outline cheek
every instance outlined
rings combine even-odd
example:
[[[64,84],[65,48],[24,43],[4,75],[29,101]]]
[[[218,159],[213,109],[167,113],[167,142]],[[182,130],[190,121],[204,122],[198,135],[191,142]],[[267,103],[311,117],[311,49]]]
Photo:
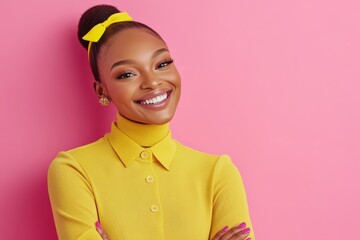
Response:
[[[177,71],[175,72],[174,72],[172,76],[169,78],[169,82],[175,86],[176,90],[176,102],[178,102],[180,98],[181,92],[181,79],[180,75]]]
[[[177,70],[175,70],[167,76],[168,81],[178,88],[182,87],[181,86],[181,79],[180,75]]]
[[[121,101],[128,102],[132,101],[132,96],[134,91],[134,87],[129,84],[120,83],[116,83],[108,86],[108,90],[109,94],[114,101],[116,100]]]

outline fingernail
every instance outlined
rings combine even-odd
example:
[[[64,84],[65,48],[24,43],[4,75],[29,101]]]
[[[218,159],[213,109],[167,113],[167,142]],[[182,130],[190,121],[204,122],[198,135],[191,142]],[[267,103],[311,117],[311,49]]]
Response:
[[[225,226],[222,230],[222,232],[225,232],[229,229],[228,226]]]
[[[99,221],[96,222],[96,227],[101,230],[103,230],[103,228],[101,226]]]
[[[242,223],[236,228],[241,229],[246,227],[246,223],[244,222]]]
[[[253,240],[251,238],[247,238],[246,240]]]
[[[250,228],[247,228],[242,231],[240,232],[243,234],[249,234],[250,232]]]

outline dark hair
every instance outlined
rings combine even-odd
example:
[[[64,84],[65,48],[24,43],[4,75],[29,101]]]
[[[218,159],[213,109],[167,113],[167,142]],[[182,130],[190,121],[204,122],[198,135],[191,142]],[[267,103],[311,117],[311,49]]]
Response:
[[[161,36],[154,30],[148,26],[142,23],[134,21],[127,21],[123,22],[115,23],[109,26],[99,41],[91,44],[90,56],[89,57],[91,69],[94,77],[96,81],[100,81],[100,76],[98,68],[97,57],[101,47],[109,39],[115,34],[123,30],[130,28],[141,28],[149,32],[162,40]],[[82,37],[88,33],[88,31],[96,25],[103,22],[109,18],[112,14],[120,12],[116,7],[109,5],[97,5],[87,10],[81,17],[78,26],[78,38],[82,46],[87,50],[89,42],[82,39]]]

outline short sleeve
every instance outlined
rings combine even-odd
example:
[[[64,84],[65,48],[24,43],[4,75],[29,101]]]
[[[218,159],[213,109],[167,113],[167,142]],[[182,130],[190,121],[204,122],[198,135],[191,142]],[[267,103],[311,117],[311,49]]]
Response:
[[[49,167],[48,174],[48,190],[53,213],[58,237],[61,240],[75,239],[80,240],[84,239],[91,240],[102,240],[101,236],[96,232],[95,223],[98,220],[97,211],[95,200],[91,187],[84,172],[77,161],[68,153],[62,152],[52,162]]]
[[[219,231],[226,226],[230,228],[244,222],[246,223],[247,227],[251,228],[251,232],[249,236],[252,240],[255,240],[251,220],[249,215],[247,199],[242,179],[240,174],[235,165],[231,161],[230,156],[224,155],[218,159],[214,170],[213,185],[213,205],[212,224],[210,236],[210,239]]]

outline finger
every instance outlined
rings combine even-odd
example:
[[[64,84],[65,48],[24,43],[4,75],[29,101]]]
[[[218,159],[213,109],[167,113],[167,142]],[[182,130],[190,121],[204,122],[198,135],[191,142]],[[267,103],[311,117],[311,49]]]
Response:
[[[110,239],[105,231],[100,224],[100,223],[98,220],[95,225],[96,225],[96,229],[103,239],[104,240],[110,240]]]
[[[110,240],[110,239],[105,231],[101,230],[102,229],[97,228],[97,230],[103,240]]]
[[[246,233],[251,229],[247,228],[246,227],[246,223],[244,222],[237,226],[232,228],[223,235],[219,240],[232,240],[234,239],[239,240],[243,240],[247,237],[249,233]]]
[[[226,225],[225,227],[220,230],[220,231],[216,233],[214,237],[213,236],[212,240],[219,240],[229,229],[228,225],[227,227]]]
[[[248,240],[247,236],[248,237],[250,233],[250,228],[246,228],[242,230],[241,230],[238,232],[233,234],[229,240],[242,240],[246,239]]]
[[[246,224],[247,223],[243,222],[237,226],[235,227],[238,229],[242,230],[246,228]]]
[[[245,224],[244,222],[239,225],[227,230],[227,231],[223,233],[219,239],[220,240],[227,240],[231,239],[232,236],[242,230],[246,227],[246,222]]]

